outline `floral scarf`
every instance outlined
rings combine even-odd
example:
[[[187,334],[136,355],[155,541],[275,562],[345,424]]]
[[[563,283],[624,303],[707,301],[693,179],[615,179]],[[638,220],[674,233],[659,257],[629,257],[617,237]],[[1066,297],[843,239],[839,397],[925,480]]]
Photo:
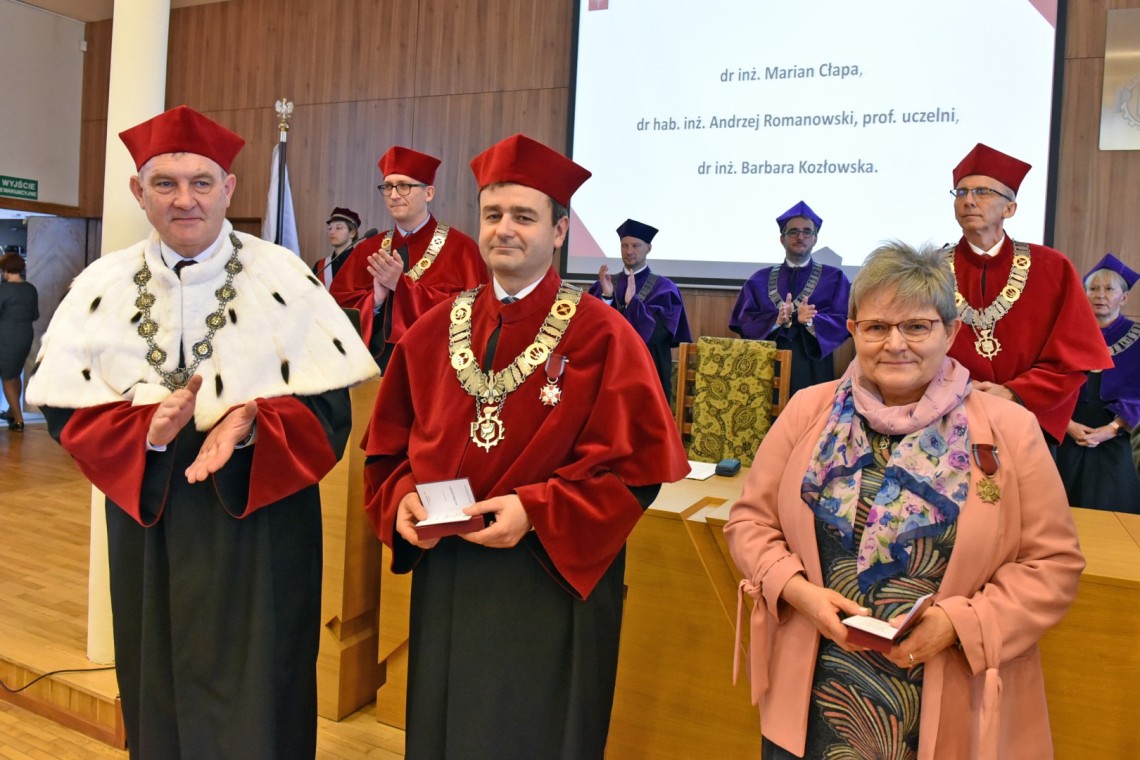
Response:
[[[817,517],[838,530],[847,549],[854,549],[854,530],[863,469],[873,464],[875,458],[865,426],[880,433],[905,436],[892,453],[884,471],[883,484],[874,499],[857,548],[857,571],[860,588],[865,594],[876,581],[906,573],[911,540],[937,534],[955,521],[969,490],[970,468],[967,418],[962,399],[971,391],[968,371],[956,361],[947,357],[920,400],[908,405],[886,407],[872,382],[863,374],[858,360],[854,361],[839,383],[830,414],[801,486],[801,496]]]

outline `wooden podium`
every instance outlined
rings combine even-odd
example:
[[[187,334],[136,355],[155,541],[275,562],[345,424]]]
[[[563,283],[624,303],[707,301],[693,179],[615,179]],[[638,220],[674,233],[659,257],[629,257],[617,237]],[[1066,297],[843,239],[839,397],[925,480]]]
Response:
[[[1140,516],[1096,510],[1072,508],[1087,565],[1081,577],[1077,597],[1065,618],[1042,639],[1041,646],[1055,756],[1059,758],[1117,758],[1136,757],[1137,748],[1134,690],[1140,681]]]
[[[379,638],[380,565],[381,545],[364,515],[364,456],[359,444],[371,415],[380,380],[374,378],[351,389],[353,425],[344,456],[320,484],[323,526],[322,626],[317,667],[318,695],[318,715],[333,720],[340,720],[374,699],[382,678],[382,671],[377,661]]]
[[[683,515],[737,498],[743,475],[731,478],[713,477],[705,481],[684,480],[663,486],[660,495],[636,526],[627,544],[626,590],[616,689],[607,747],[608,758],[759,758],[761,741],[758,712],[750,703],[749,683],[743,673],[736,686],[732,684],[733,632],[720,599],[690,538]]]

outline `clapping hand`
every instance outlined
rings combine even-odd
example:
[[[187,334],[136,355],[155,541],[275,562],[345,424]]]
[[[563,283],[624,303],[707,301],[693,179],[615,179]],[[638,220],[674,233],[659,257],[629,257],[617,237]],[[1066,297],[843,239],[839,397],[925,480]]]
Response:
[[[151,420],[146,440],[153,446],[158,447],[165,446],[175,439],[181,430],[193,416],[196,405],[196,395],[203,382],[201,375],[193,375],[186,386],[172,392],[157,408]]]
[[[607,265],[603,264],[599,269],[598,280],[603,298],[612,299],[614,295],[614,291],[613,280]]]
[[[790,291],[786,296],[785,300],[779,304],[776,321],[777,325],[784,326],[791,322],[792,315],[795,309],[795,305],[792,300],[792,296]]]
[[[373,279],[374,289],[374,300],[377,305],[384,302],[388,293],[394,291],[403,272],[403,264],[399,256],[381,248],[369,256],[367,260],[367,268]]]
[[[806,326],[811,326],[814,316],[818,313],[816,308],[805,300],[799,303],[797,309],[797,320]]]
[[[238,444],[246,440],[249,436],[258,414],[257,401],[251,400],[231,411],[210,431],[202,445],[196,458],[186,470],[186,476],[190,484],[203,481],[223,467],[229,460]]]

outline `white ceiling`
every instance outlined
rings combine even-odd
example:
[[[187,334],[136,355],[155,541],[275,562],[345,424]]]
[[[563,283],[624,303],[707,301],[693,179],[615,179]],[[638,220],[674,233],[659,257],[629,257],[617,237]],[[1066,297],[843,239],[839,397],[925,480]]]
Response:
[[[35,6],[54,13],[83,22],[102,21],[113,17],[114,0],[13,0],[28,5]],[[171,0],[171,8],[177,8],[205,4],[226,0]]]

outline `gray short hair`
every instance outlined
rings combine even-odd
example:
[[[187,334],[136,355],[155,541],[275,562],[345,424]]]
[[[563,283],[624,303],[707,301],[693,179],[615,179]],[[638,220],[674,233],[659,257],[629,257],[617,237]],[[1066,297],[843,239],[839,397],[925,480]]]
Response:
[[[187,151],[176,151],[173,152],[155,155],[145,161],[142,166],[138,168],[137,176],[141,182],[144,174],[150,170],[155,159],[165,155],[171,156],[176,160],[180,159],[182,156],[191,154]],[[217,171],[223,181],[228,176],[229,172],[224,169],[215,160],[205,156],[200,156],[209,161]],[[192,154],[196,156],[201,154]]]
[[[946,324],[958,318],[955,300],[956,283],[947,252],[927,244],[917,249],[900,241],[887,241],[869,255],[852,285],[849,303],[849,318],[856,319],[859,304],[872,295],[885,291],[895,290],[894,300],[900,304],[915,307],[932,306]]]
[[[1086,290],[1091,284],[1093,279],[1099,274],[1104,274],[1108,276],[1109,280],[1119,288],[1122,292],[1126,293],[1131,289],[1123,276],[1117,271],[1105,268],[1101,268],[1090,273],[1083,279],[1083,285]]]

